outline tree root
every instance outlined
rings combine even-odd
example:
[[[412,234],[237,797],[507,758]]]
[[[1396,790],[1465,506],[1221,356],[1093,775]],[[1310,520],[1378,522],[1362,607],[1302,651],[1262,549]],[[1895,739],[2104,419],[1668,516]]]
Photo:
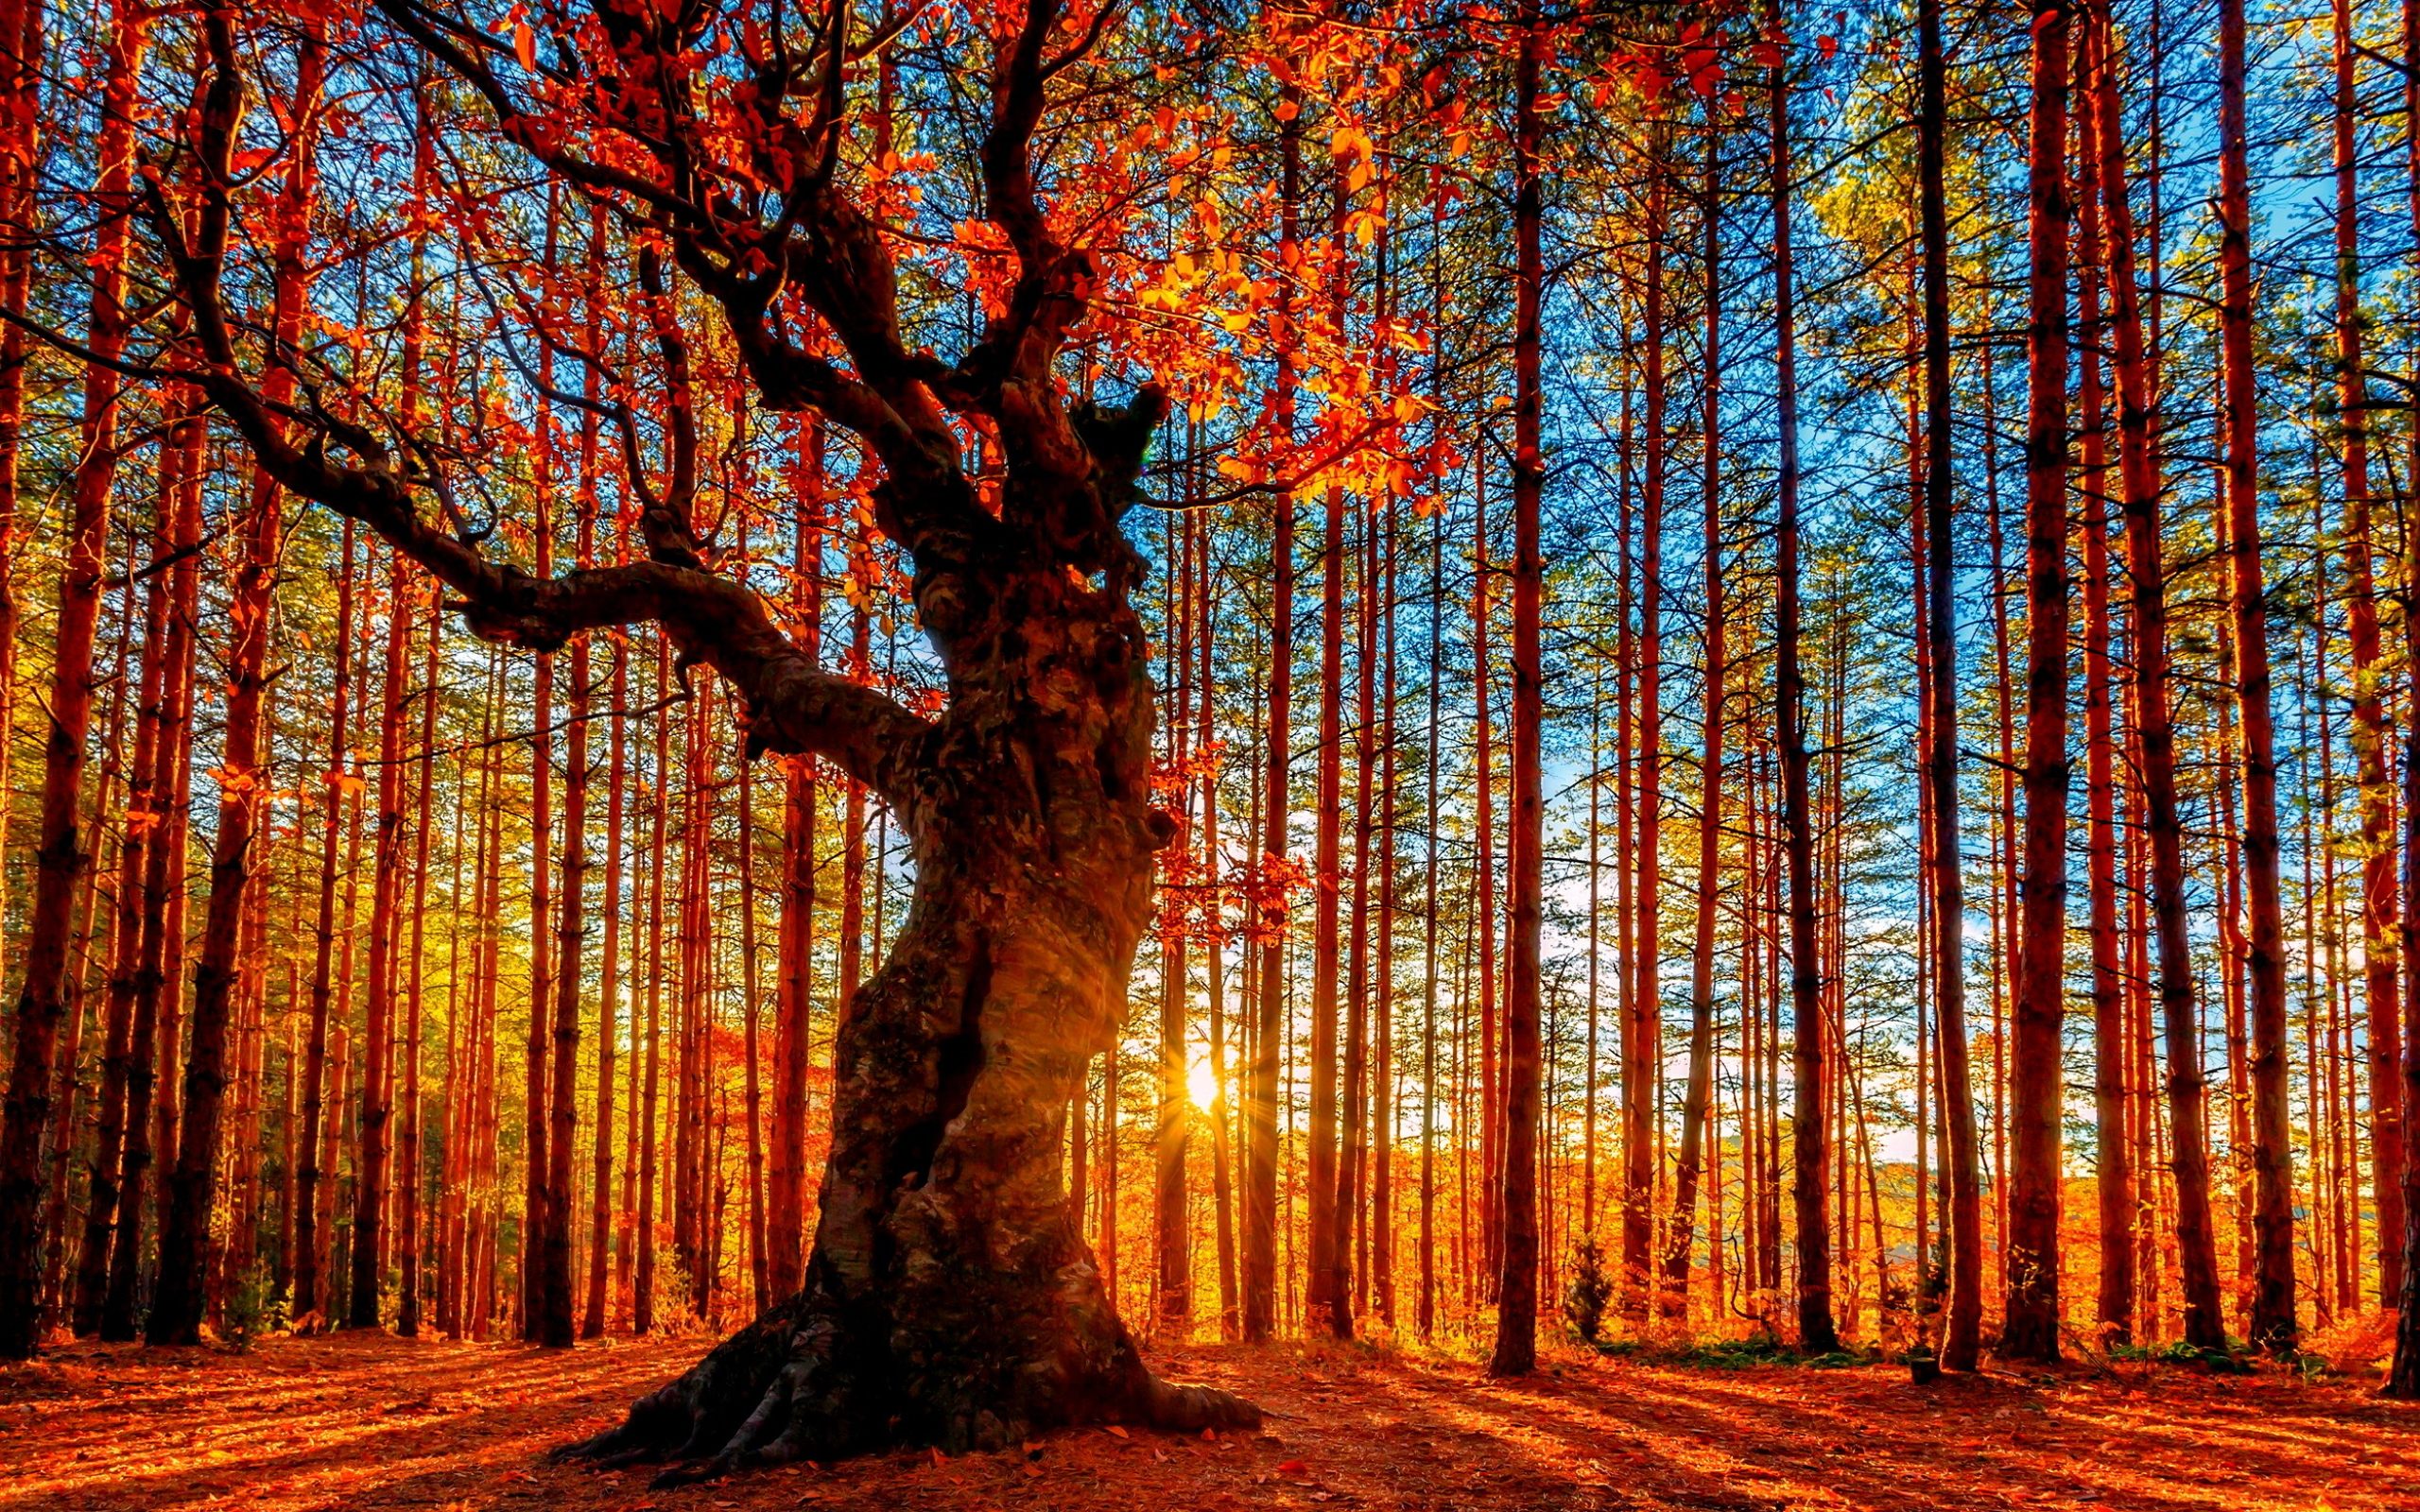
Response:
[[[936,1415],[893,1385],[866,1389],[882,1370],[873,1361],[844,1361],[833,1326],[794,1297],[726,1340],[684,1375],[634,1402],[620,1424],[588,1439],[561,1447],[549,1456],[557,1462],[583,1462],[602,1470],[645,1463],[666,1466],[651,1485],[660,1489],[702,1484],[736,1471],[808,1459],[832,1460],[884,1448],[929,1445],[951,1452],[1008,1448],[1038,1430],[1098,1421],[1127,1422],[1183,1434],[1256,1428],[1263,1415],[1253,1402],[1220,1389],[1173,1384],[1153,1374],[1126,1341],[1111,1390],[1063,1393],[1055,1400]]]
[[[1212,1429],[1244,1430],[1258,1427],[1263,1419],[1262,1409],[1251,1400],[1216,1387],[1175,1385],[1146,1370],[1136,1395],[1137,1416],[1146,1426],[1192,1435]]]

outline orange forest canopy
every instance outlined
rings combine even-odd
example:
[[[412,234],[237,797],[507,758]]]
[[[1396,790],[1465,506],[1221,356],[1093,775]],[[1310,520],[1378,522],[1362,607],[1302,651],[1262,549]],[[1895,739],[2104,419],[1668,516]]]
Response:
[[[1512,1378],[1649,1351],[1690,1392],[1689,1361],[1811,1359],[1939,1379],[2077,1359],[2292,1373],[2420,1397],[2420,1180],[2402,1125],[2420,1097],[2420,432],[2411,273],[2420,248],[2420,12],[2335,0],[2325,23],[2221,0],[2215,33],[2152,0],[1850,7],[706,0],[68,8],[0,3],[0,1358],[365,1331],[460,1341],[668,1340],[626,1413],[549,1447],[680,1481],[888,1450],[1001,1451],[1091,1422],[1250,1444],[1283,1393],[1263,1354],[1192,1346],[1366,1338]]]

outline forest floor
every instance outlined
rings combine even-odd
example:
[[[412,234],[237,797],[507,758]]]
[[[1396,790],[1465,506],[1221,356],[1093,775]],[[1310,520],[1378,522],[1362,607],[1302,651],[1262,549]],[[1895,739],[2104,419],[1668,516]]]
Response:
[[[750,1473],[701,1487],[650,1492],[644,1470],[606,1473],[549,1463],[545,1450],[609,1426],[628,1400],[692,1362],[705,1340],[617,1341],[567,1351],[344,1335],[265,1341],[247,1353],[78,1345],[0,1372],[0,1512],[232,1506],[253,1512],[327,1508],[600,1509],[713,1512],[727,1508],[1008,1509],[1241,1512],[1260,1508],[1395,1509],[1415,1512],[1587,1512],[1591,1509],[1905,1509],[2043,1507],[2162,1512],[2166,1509],[2420,1509],[2420,1407],[2383,1401],[2354,1383],[2120,1363],[2024,1377],[1996,1371],[1919,1388],[1902,1366],[1726,1367],[1566,1355],[1524,1383],[1492,1383],[1474,1366],[1340,1347],[1311,1351],[1210,1347],[1158,1351],[1166,1374],[1247,1391],[1271,1413],[1263,1433],[1213,1439],[1098,1428],[1055,1434],[1017,1453],[943,1459],[928,1452]]]

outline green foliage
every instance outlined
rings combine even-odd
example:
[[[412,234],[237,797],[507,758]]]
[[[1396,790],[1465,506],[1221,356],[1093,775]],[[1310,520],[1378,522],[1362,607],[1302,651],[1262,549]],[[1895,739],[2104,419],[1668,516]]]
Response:
[[[2199,1365],[2217,1374],[2249,1374],[2252,1367],[2240,1343],[2231,1339],[2225,1350],[2203,1349],[2179,1339],[2157,1345],[2114,1344],[2107,1352],[2112,1360],[2158,1364]]]
[[[1776,1334],[1762,1331],[1747,1337],[1710,1340],[1692,1344],[1679,1353],[1676,1362],[1712,1369],[1742,1369],[1797,1363],[1798,1357]]]
[[[223,1342],[238,1352],[248,1351],[258,1336],[285,1332],[289,1322],[286,1297],[276,1290],[268,1266],[265,1262],[252,1265],[230,1280],[224,1300],[220,1333]]]
[[[1563,1314],[1573,1335],[1585,1344],[1598,1345],[1605,1308],[1612,1295],[1612,1281],[1605,1269],[1601,1249],[1593,1235],[1582,1236],[1575,1249],[1570,1277],[1563,1301]]]

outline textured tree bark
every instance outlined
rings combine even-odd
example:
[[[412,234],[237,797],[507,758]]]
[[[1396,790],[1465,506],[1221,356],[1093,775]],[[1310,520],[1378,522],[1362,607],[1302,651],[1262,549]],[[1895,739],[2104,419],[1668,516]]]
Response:
[[[1321,553],[1322,581],[1320,730],[1316,753],[1313,903],[1308,1061],[1309,1125],[1305,1169],[1308,1261],[1305,1288],[1305,1326],[1308,1332],[1349,1338],[1352,1322],[1342,1291],[1345,1217],[1339,1206],[1339,1157],[1338,978],[1340,971],[1340,812],[1342,642],[1345,513],[1342,489],[1329,489]]]
[[[165,524],[159,543],[177,564],[167,573],[167,601],[154,749],[154,816],[139,895],[143,920],[133,986],[135,997],[123,1151],[119,1165],[120,1222],[111,1259],[98,1332],[106,1341],[136,1338],[144,1256],[142,1232],[144,1184],[176,1150],[178,1123],[167,1110],[175,1103],[161,1085],[175,1078],[182,981],[184,867],[189,821],[201,507],[198,453],[185,451],[164,460],[157,507]],[[214,1100],[223,1077],[223,999],[215,1043],[202,1044]],[[165,1223],[173,1204],[164,1183],[153,1203],[154,1220]],[[199,1297],[200,1250],[196,1248],[194,1283]],[[187,1304],[171,1288],[170,1302],[179,1309]]]
[[[758,994],[756,891],[754,879],[755,813],[753,764],[743,763],[738,775],[736,900],[740,914],[741,990],[743,1027],[743,1100],[748,1255],[752,1298],[759,1311],[775,1300],[769,1290],[766,1255],[765,1160],[762,1115],[763,1088],[760,1066],[761,1011]]]
[[[1063,1198],[1060,1158],[1064,1110],[1116,1026],[1132,954],[1149,919],[1150,855],[1162,837],[1147,806],[1150,697],[1140,623],[1116,593],[1038,573],[1002,584],[996,608],[951,657],[957,696],[920,744],[919,765],[899,795],[916,862],[917,897],[884,965],[861,988],[836,1046],[835,1141],[804,1291],[773,1306],[680,1381],[636,1404],[627,1423],[577,1450],[591,1458],[706,1457],[707,1469],[841,1454],[894,1437],[956,1449],[1002,1447],[1047,1426],[1101,1415],[1191,1430],[1256,1420],[1249,1406],[1217,1393],[1173,1389],[1151,1377],[1109,1302]]]
[[[199,26],[212,70],[192,121],[200,190],[192,232],[152,215],[194,323],[192,374],[281,481],[381,535],[456,592],[474,634],[543,656],[597,627],[653,620],[666,630],[658,683],[669,682],[672,651],[719,673],[746,735],[743,756],[812,752],[835,762],[895,813],[915,860],[916,896],[883,962],[851,1001],[836,1038],[833,1137],[805,1284],[633,1409],[623,1425],[565,1452],[596,1460],[692,1460],[675,1478],[899,1442],[998,1449],[1052,1425],[1109,1417],[1186,1430],[1256,1424],[1258,1409],[1225,1393],[1167,1385],[1146,1368],[1073,1222],[1061,1177],[1065,1108],[1082,1092],[1087,1061],[1115,1045],[1133,954],[1150,919],[1152,856],[1174,833],[1149,787],[1154,699],[1146,637],[1130,597],[1146,566],[1122,532],[1167,396],[1150,386],[1115,409],[1063,398],[1051,357],[1098,275],[1090,255],[1059,246],[1039,205],[1026,144],[1043,112],[1055,8],[1036,3],[1004,47],[994,123],[981,150],[989,214],[1014,244],[1024,275],[1014,306],[959,371],[933,369],[901,347],[892,285],[873,224],[819,179],[788,185],[824,249],[798,249],[807,292],[856,350],[856,379],[790,348],[764,321],[765,306],[683,226],[670,238],[684,268],[717,301],[772,408],[843,407],[884,464],[873,515],[913,562],[916,617],[949,679],[945,710],[928,720],[856,681],[819,671],[744,584],[710,572],[687,516],[695,484],[695,419],[678,404],[664,413],[670,486],[641,489],[649,560],[533,577],[423,518],[383,442],[345,429],[338,448],[290,445],[244,376],[219,298],[243,83],[232,21],[214,11]],[[961,468],[943,403],[998,421],[1008,467],[995,515]],[[391,4],[384,14],[475,84],[510,127],[523,126],[507,92],[414,9]],[[677,379],[677,335],[659,327],[658,344]],[[597,170],[559,153],[547,163],[572,177]],[[483,1286],[493,1278],[493,1231],[481,1237]],[[655,291],[654,250],[640,251],[641,281]],[[699,995],[703,972],[691,961],[682,987]]]
[[[603,1336],[609,1309],[609,1264],[612,1243],[612,1164],[614,1117],[614,1079],[615,1073],[618,1011],[622,993],[623,870],[621,849],[626,816],[625,787],[626,735],[622,710],[626,686],[626,646],[618,637],[609,648],[612,671],[609,684],[607,815],[600,910],[602,914],[597,1034],[596,1106],[591,1170],[591,1201],[585,1294],[579,1331],[582,1339]],[[583,531],[592,526],[583,517]]]

